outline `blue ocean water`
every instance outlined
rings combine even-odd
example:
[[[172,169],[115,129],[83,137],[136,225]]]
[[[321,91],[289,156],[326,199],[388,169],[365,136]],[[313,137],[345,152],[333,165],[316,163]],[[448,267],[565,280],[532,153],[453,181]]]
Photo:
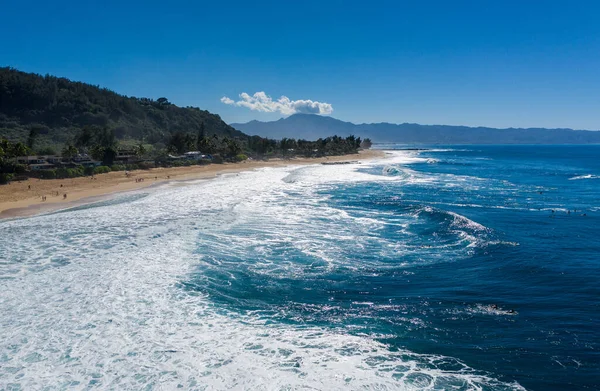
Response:
[[[175,184],[105,202],[31,218],[0,222],[0,331],[0,385],[32,390],[43,384],[53,389],[87,388],[154,389],[270,389],[595,390],[600,389],[600,146],[436,146],[413,151],[397,145],[384,145],[389,157],[356,165],[292,167],[260,170],[197,183]]]

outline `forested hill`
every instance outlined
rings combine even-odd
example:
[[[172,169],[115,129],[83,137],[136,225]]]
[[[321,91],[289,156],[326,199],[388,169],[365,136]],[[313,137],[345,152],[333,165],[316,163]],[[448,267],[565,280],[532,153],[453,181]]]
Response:
[[[189,107],[184,108],[171,104],[165,97],[156,100],[123,96],[107,89],[80,82],[74,82],[64,78],[22,72],[12,68],[0,68],[0,138],[6,138],[12,141],[25,141],[33,128],[38,135],[37,145],[46,146],[58,146],[71,142],[77,133],[84,127],[90,128],[95,132],[100,132],[107,128],[113,130],[117,139],[156,144],[166,143],[172,134],[180,132],[196,135],[204,122],[206,135],[216,134],[221,136],[246,138],[246,135],[223,122],[219,116],[197,108]]]

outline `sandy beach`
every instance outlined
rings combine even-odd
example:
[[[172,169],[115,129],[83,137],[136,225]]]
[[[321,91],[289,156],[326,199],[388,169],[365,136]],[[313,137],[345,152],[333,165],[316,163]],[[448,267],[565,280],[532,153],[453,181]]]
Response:
[[[168,181],[179,180],[209,179],[221,174],[241,172],[264,167],[279,167],[289,165],[305,165],[325,162],[365,160],[384,156],[384,152],[376,150],[366,150],[354,155],[335,156],[324,158],[298,158],[286,160],[278,159],[266,161],[258,161],[250,160],[238,163],[215,164],[204,166],[198,166],[163,168],[130,171],[128,177],[124,171],[114,172],[87,177],[47,180],[30,179],[26,181],[14,182],[7,185],[0,186],[0,218],[8,218],[31,215],[93,201],[98,198],[119,192],[132,191]],[[41,200],[44,195],[46,200]]]

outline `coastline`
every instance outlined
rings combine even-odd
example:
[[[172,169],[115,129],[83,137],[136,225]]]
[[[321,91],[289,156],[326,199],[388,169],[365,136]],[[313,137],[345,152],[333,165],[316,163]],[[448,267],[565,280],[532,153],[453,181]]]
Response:
[[[280,167],[292,165],[308,165],[326,162],[335,162],[365,160],[383,157],[385,153],[381,150],[364,150],[357,154],[319,158],[296,158],[287,160],[247,161],[236,163],[214,164],[202,166],[175,167],[169,168],[155,168],[148,170],[138,170],[130,171],[128,176],[122,171],[96,175],[93,179],[85,177],[43,180],[31,179],[0,186],[0,219],[30,216],[42,213],[97,201],[117,193],[129,192],[172,181],[181,181],[203,179],[210,179],[222,174],[235,173],[266,167]],[[46,201],[42,201],[42,196],[47,196]],[[65,193],[67,198],[62,198]]]

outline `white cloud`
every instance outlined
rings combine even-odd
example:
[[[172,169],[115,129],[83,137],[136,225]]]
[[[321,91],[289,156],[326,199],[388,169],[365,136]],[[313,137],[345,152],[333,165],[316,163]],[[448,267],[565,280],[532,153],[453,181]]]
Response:
[[[298,113],[320,114],[321,115],[333,113],[333,108],[331,104],[327,103],[309,100],[290,100],[287,96],[282,96],[278,99],[274,100],[264,92],[257,92],[251,96],[246,93],[239,94],[240,100],[235,101],[227,97],[222,97],[221,100],[224,104],[248,108],[252,110],[264,112],[279,112],[285,115],[290,115]]]

